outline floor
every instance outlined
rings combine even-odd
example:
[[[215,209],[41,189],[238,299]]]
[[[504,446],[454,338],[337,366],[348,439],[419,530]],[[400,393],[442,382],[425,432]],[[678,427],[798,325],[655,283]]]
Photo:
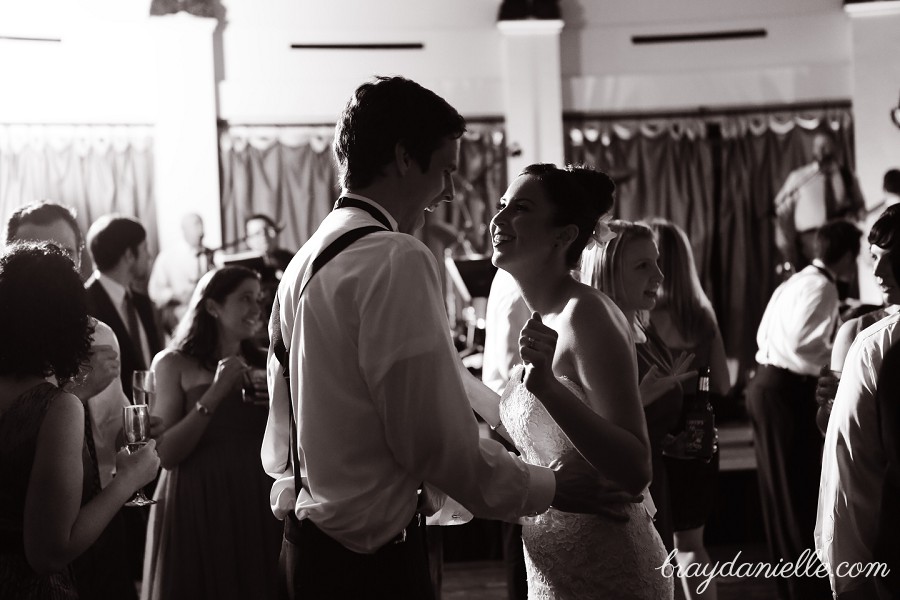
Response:
[[[756,468],[751,427],[746,419],[718,424],[719,445],[721,452],[721,471],[719,483],[719,495],[714,513],[707,525],[707,541],[713,562],[725,563],[738,557],[736,564],[749,563],[754,565],[769,562],[762,532],[762,519],[755,486]],[[460,556],[450,556],[445,550],[445,559],[441,600],[507,600],[506,577],[503,560],[468,560]],[[718,590],[718,600],[769,600],[775,597],[774,580],[763,578],[718,577],[716,581]],[[470,537],[461,545],[467,548],[490,546],[496,537],[482,533],[482,537]],[[499,548],[491,548],[484,553],[486,557],[498,556]],[[684,595],[679,593],[676,598],[680,600]],[[445,541],[452,532],[446,532]]]
[[[502,561],[479,561],[472,562],[446,563],[444,572],[442,600],[507,600],[504,565]],[[718,577],[717,582],[719,600],[769,600],[775,596],[773,580],[761,578]],[[744,562],[755,563],[766,560],[764,547],[757,544],[746,547],[724,546],[710,549],[712,560],[724,562],[734,559],[738,551],[742,552],[737,563]]]

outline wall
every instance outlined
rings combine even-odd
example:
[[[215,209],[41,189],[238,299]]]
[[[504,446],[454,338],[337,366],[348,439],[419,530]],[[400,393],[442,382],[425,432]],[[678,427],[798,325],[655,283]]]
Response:
[[[682,1],[648,0],[630,3],[617,0],[564,0],[561,5],[566,25],[562,34],[563,108],[568,111],[630,111],[738,104],[766,104],[848,98],[851,93],[850,68],[851,64],[850,27],[839,0],[809,0],[748,2],[703,0]],[[494,24],[499,0],[460,0],[450,3],[416,0],[394,0],[388,19],[378,11],[383,4],[357,0],[309,1],[273,0],[264,4],[229,1],[224,43],[226,71],[222,89],[221,116],[236,123],[331,122],[356,85],[373,74],[398,73],[413,77],[446,97],[466,115],[503,115],[501,37]],[[765,27],[770,34],[765,39],[656,46],[633,46],[631,35]],[[355,42],[423,42],[422,51],[380,51],[290,50],[290,43],[350,43]]]
[[[160,33],[160,18],[148,19],[149,0],[83,0],[77,4],[60,0],[0,1],[0,36],[61,37],[62,43],[0,41],[0,122],[95,123],[150,123],[171,134],[164,153],[182,157],[189,146],[201,170],[186,168],[171,157],[159,156],[166,181],[160,181],[161,230],[171,238],[177,234],[178,213],[192,206],[207,217],[211,243],[215,243],[218,215],[213,124],[217,116],[233,123],[332,123],[356,84],[375,73],[402,73],[439,92],[469,117],[504,115],[502,38],[494,22],[500,0],[398,0],[375,2],[368,0],[225,0],[226,23],[222,37],[223,68],[217,98],[203,92],[192,118],[177,120],[178,98],[185,94],[184,80],[159,75],[160,64],[172,64],[180,43],[176,34]],[[857,144],[864,189],[871,198],[880,182],[880,174],[896,153],[896,132],[886,120],[900,84],[897,61],[883,60],[900,52],[896,21],[851,21],[838,0],[704,0],[678,1],[562,0],[561,5],[566,24],[561,37],[562,98],[564,111],[607,112],[694,109],[700,106],[771,104],[851,98],[857,108]],[[769,34],[764,39],[636,47],[629,39],[634,35],[764,27]],[[368,51],[290,50],[291,43],[422,42],[424,50]],[[190,52],[192,68],[207,82],[211,68],[206,57]],[[208,31],[191,41],[207,48]]]
[[[215,88],[212,35],[215,22],[183,15],[149,18],[149,1],[84,0],[78,3],[49,0],[0,1],[0,36],[50,39],[55,41],[0,40],[0,77],[4,91],[0,96],[0,123],[129,124],[149,124],[154,126],[154,191],[161,247],[180,239],[180,220],[187,210],[200,213],[206,224],[208,246],[221,244]]]
[[[851,92],[850,71],[851,60],[849,27],[846,16],[839,10],[801,15],[771,16],[684,22],[612,23],[588,23],[564,35],[563,58],[566,108],[576,111],[627,111],[693,108],[707,106],[774,104],[849,97]],[[765,29],[766,37],[734,40],[702,41],[641,45],[632,44],[632,35],[666,35],[755,29]]]
[[[875,7],[877,12],[864,11],[853,14],[851,18],[854,65],[852,75],[857,157],[857,169],[863,193],[869,207],[875,207],[882,201],[882,181],[884,172],[891,168],[900,168],[900,130],[891,124],[889,114],[891,108],[897,107],[900,84],[900,2],[891,2]],[[860,261],[860,290],[863,301],[876,304],[881,302],[881,294],[870,274],[871,266],[865,247],[864,237],[864,249]],[[864,235],[882,210],[876,208],[869,217],[864,230]]]

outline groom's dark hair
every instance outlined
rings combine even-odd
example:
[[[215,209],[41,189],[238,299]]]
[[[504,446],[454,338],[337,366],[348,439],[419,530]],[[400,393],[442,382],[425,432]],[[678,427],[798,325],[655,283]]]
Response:
[[[358,87],[343,112],[336,127],[333,149],[339,168],[339,177],[342,187],[353,190],[366,187],[383,173],[383,168],[394,160],[396,144],[402,144],[423,171],[428,169],[432,154],[446,138],[460,138],[466,129],[465,119],[444,99],[413,81],[402,77],[378,77]]]
[[[895,279],[900,282],[900,205],[892,205],[887,208],[872,226],[867,239],[868,243],[889,251],[888,256]]]

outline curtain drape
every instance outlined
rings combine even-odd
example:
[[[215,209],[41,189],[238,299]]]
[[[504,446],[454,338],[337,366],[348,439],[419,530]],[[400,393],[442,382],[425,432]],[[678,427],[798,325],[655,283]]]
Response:
[[[313,126],[237,126],[221,130],[220,141],[222,180],[222,215],[225,241],[237,240],[244,235],[243,220],[252,213],[266,213],[284,228],[279,243],[293,252],[307,240],[330,210],[340,191],[337,179],[337,170],[331,151],[333,128]],[[421,238],[441,257],[443,248],[450,247],[454,253],[490,253],[487,229],[496,202],[506,186],[505,144],[502,125],[485,123],[470,124],[461,141],[459,170],[454,177],[456,197],[453,203],[443,205],[429,216]]]
[[[309,238],[330,210],[340,191],[337,179],[337,169],[332,156],[333,127],[315,126],[248,126],[223,127],[220,134],[223,240],[227,243],[244,237],[244,218],[253,213],[266,213],[284,228],[278,242],[293,253]],[[440,205],[434,212],[426,215],[425,227],[416,234],[437,257],[442,282],[447,280],[443,258],[474,258],[490,255],[492,251],[488,230],[497,203],[507,184],[505,137],[503,123],[477,122],[468,124],[467,131],[461,139],[458,169],[453,178],[455,193],[454,201]],[[447,285],[447,304],[452,324],[461,321],[463,303],[452,286]]]
[[[274,127],[241,126],[225,128],[220,132],[220,156],[222,183],[222,204],[223,242],[228,243],[244,237],[244,220],[253,213],[261,213],[270,216],[282,229],[279,239],[280,246],[294,253],[309,238],[330,210],[339,193],[336,170],[330,149],[334,128],[326,127],[281,126]]]
[[[637,220],[654,216],[670,219],[685,229],[692,244],[699,272],[706,288],[710,287],[710,264],[712,248],[712,213],[713,181],[711,147],[707,139],[707,124],[699,119],[654,119],[613,122],[595,120],[578,123],[567,122],[567,161],[588,164],[610,173],[618,182],[615,213],[618,218]]]
[[[0,124],[0,212],[5,220],[15,210],[25,204],[44,199],[74,207],[83,233],[100,216],[114,212],[139,218],[147,230],[149,251],[155,255],[158,244],[153,188],[153,129],[148,126],[114,125],[36,125]],[[85,271],[89,266],[88,256],[84,256]]]
[[[754,365],[757,328],[768,300],[780,281],[774,270],[780,259],[774,243],[774,198],[791,171],[812,161],[812,140],[816,132],[826,130],[834,136],[840,160],[851,167],[854,163],[852,118],[849,109],[835,108],[801,112],[784,112],[735,116],[721,120],[721,186],[718,201],[718,218],[715,224],[718,243],[716,281],[713,299],[716,306],[728,353],[746,367]]]
[[[567,162],[583,162],[609,172],[618,182],[616,216],[631,220],[662,216],[685,228],[691,241],[701,281],[716,310],[729,356],[739,361],[743,371],[754,364],[756,330],[767,301],[778,282],[774,273],[778,257],[774,244],[773,199],[790,171],[811,161],[812,138],[817,131],[828,130],[833,134],[844,163],[854,165],[852,118],[848,107],[824,107],[800,111],[792,109],[754,113],[710,114],[687,117],[632,119],[574,117],[565,119]]]

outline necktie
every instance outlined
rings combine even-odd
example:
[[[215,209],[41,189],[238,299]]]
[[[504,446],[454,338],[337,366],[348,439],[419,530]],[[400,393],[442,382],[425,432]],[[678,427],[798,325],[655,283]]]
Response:
[[[833,173],[825,171],[824,173],[824,200],[826,212],[826,219],[830,220],[838,216],[838,204],[833,183]]]
[[[140,368],[144,368],[145,362],[142,343],[141,344],[140,328],[138,320],[138,316],[133,303],[132,297],[130,292],[126,292],[123,303],[127,321],[126,326],[128,329],[130,337],[137,351],[138,357],[140,357]]]

